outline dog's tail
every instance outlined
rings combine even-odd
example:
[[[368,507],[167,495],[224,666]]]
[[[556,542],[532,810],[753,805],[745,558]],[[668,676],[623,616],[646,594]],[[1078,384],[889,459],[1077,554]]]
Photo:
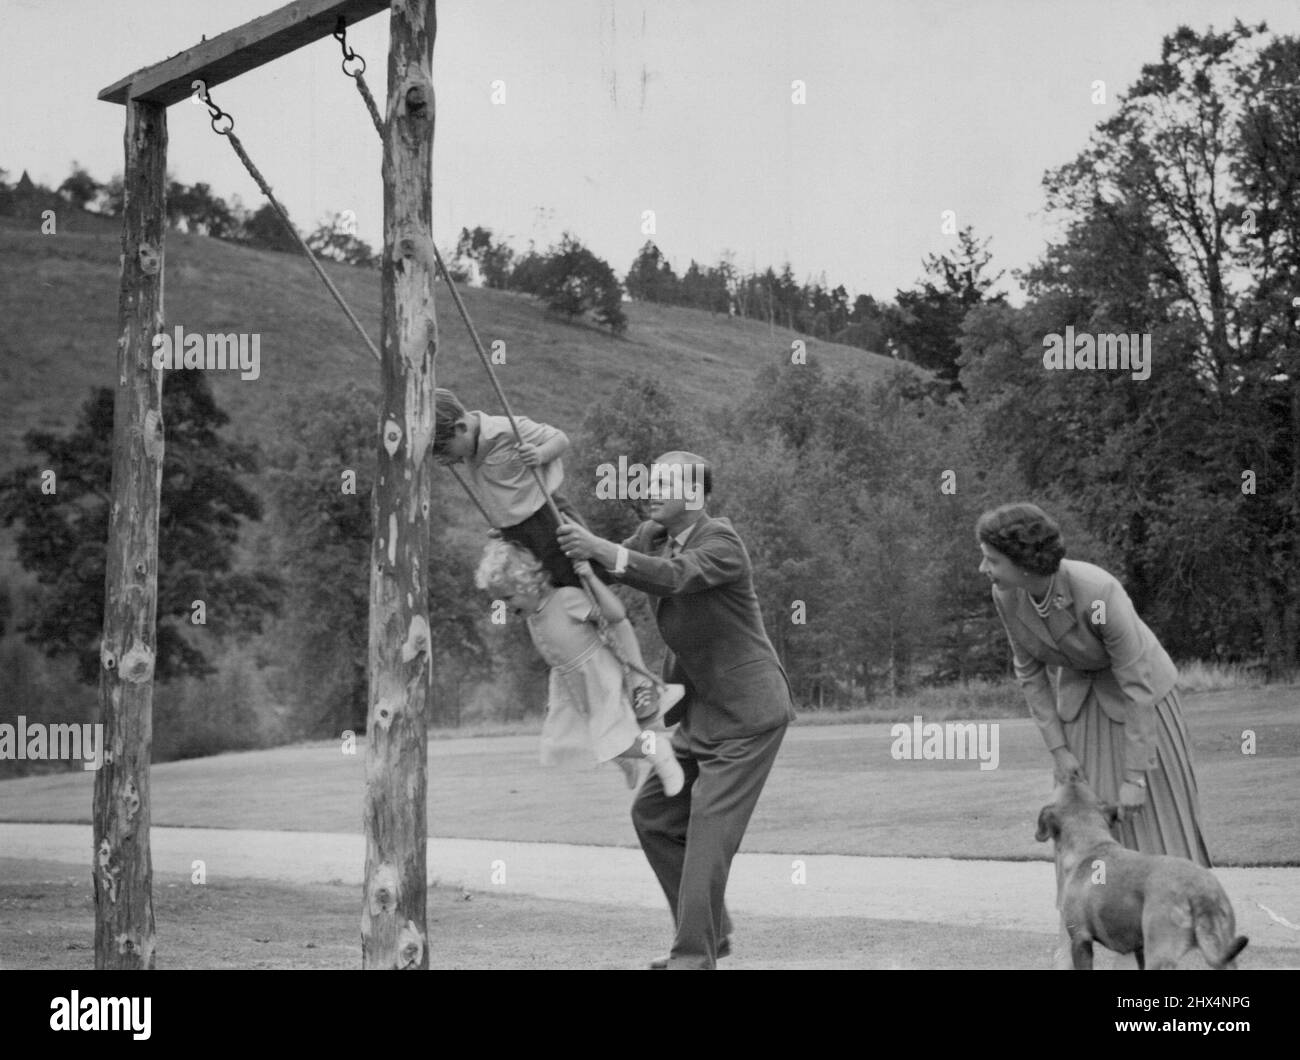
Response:
[[[1234,913],[1225,894],[1217,895],[1198,895],[1192,899],[1192,909],[1197,945],[1211,966],[1217,969],[1236,967],[1232,963],[1249,942],[1246,936],[1236,935]]]

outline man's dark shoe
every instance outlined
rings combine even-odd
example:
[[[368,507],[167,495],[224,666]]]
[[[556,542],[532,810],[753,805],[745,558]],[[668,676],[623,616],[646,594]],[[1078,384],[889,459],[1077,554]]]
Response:
[[[718,959],[724,958],[729,956],[731,951],[729,936],[722,939],[719,943],[716,955]],[[663,957],[655,960],[650,963],[648,967],[653,970],[666,970],[668,966],[668,957]]]

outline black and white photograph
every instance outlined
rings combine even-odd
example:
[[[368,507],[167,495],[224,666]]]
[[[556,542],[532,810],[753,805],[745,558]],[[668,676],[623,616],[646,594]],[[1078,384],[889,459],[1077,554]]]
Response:
[[[1292,0],[555,0],[0,0],[0,974],[46,972],[40,1028],[150,1038],[150,1008],[116,996],[155,977],[99,979],[99,971],[229,971],[250,1002],[311,970],[870,972],[882,1004],[931,972],[964,993],[1011,972],[996,1004],[1066,994],[1050,971],[1196,971],[1203,977],[1105,977],[1087,1018],[1116,1038],[1160,1032],[1251,1039],[1251,995],[1300,969],[1300,6]]]

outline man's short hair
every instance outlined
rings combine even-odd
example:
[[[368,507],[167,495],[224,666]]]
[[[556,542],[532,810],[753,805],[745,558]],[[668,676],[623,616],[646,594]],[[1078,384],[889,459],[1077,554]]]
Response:
[[[702,457],[696,454],[684,451],[672,451],[657,457],[653,463],[660,466],[691,465],[693,469],[694,481],[700,483],[706,498],[712,494],[712,465]]]

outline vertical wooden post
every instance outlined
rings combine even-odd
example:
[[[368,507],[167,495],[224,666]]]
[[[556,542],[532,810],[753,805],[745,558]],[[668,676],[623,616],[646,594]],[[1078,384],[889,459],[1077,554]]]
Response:
[[[150,841],[150,774],[156,609],[157,539],[164,442],[161,402],[162,371],[152,366],[152,340],[163,328],[163,267],[165,224],[166,106],[132,101],[126,104],[124,207],[112,480],[99,703],[105,754],[95,779],[93,819],[96,969],[151,969],[156,965]]]
[[[426,832],[427,699],[431,680],[427,589],[431,467],[426,457],[434,427],[434,365],[437,343],[430,268],[411,240],[428,237],[431,227],[431,161],[434,121],[431,64],[437,21],[434,0],[403,0],[392,5],[383,165],[385,244],[382,272],[382,407],[379,418],[379,448],[373,508],[375,522],[370,577],[369,685],[365,800],[366,858],[362,921],[363,968],[427,969],[426,902]]]

